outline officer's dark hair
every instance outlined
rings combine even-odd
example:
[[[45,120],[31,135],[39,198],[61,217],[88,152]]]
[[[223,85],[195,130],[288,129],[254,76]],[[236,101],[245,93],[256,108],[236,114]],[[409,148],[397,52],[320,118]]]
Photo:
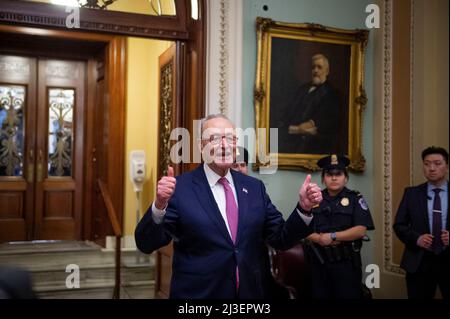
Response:
[[[243,161],[247,166],[249,162],[249,155],[247,149],[243,147],[237,145],[236,150],[239,151],[239,155],[236,155],[236,161],[240,163]]]
[[[322,181],[323,181],[325,174],[330,172],[331,170],[331,172],[342,171],[347,179],[349,179],[349,177],[347,169],[338,170],[334,169],[330,170],[322,170],[321,177],[322,177]]]
[[[449,154],[444,148],[440,147],[431,146],[423,150],[421,156],[422,156],[422,160],[424,161],[426,156],[433,154],[438,154],[442,155],[448,165]]]

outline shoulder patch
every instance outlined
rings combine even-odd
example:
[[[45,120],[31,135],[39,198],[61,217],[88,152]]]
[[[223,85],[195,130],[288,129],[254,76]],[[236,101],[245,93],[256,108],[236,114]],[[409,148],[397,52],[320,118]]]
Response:
[[[358,201],[358,202],[360,206],[363,210],[368,210],[368,206],[366,202],[363,197],[360,197]]]

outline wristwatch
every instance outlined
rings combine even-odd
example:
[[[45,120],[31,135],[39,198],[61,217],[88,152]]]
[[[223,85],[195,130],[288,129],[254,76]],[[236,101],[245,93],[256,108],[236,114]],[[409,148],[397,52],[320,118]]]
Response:
[[[331,234],[330,232],[330,236],[332,240],[332,241],[336,241],[337,238],[336,233],[337,232],[332,232]]]

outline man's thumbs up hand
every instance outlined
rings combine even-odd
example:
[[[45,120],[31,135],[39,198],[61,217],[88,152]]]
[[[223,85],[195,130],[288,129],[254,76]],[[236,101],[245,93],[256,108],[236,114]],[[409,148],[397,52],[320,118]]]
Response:
[[[155,206],[157,209],[164,210],[167,206],[168,202],[172,196],[175,190],[176,184],[176,180],[174,176],[174,171],[172,166],[168,166],[167,175],[162,177],[158,182],[157,187],[157,193],[155,202]]]
[[[311,176],[309,173],[299,191],[299,201],[300,205],[305,212],[309,212],[315,206],[319,205],[322,200],[322,196],[321,189],[315,183],[311,183]]]

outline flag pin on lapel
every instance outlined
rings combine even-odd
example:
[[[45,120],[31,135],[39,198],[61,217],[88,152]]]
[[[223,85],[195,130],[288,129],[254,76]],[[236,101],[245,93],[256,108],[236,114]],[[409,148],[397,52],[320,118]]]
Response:
[[[245,188],[243,188],[242,191],[248,194],[248,190]]]

